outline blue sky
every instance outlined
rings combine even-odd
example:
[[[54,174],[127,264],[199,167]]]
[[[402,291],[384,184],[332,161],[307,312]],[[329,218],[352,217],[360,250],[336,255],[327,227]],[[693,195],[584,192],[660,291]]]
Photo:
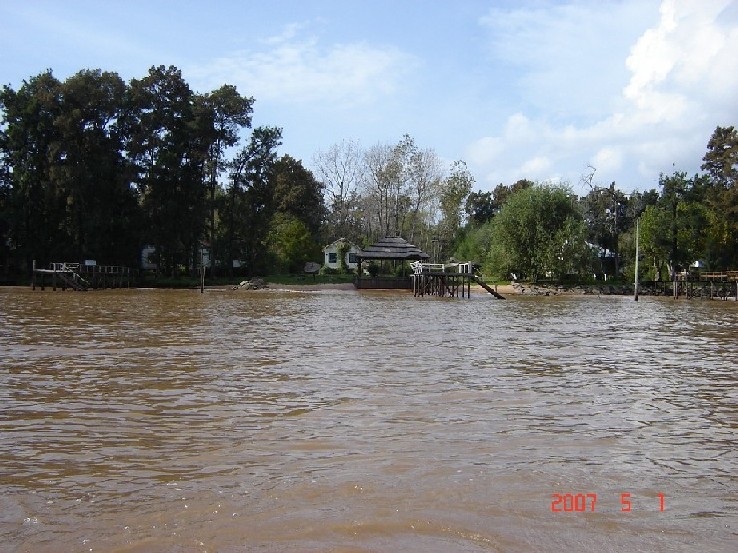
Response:
[[[0,0],[0,83],[17,88],[27,79],[49,68],[62,80],[81,69],[98,68],[119,73],[126,80],[143,77],[152,65],[176,65],[195,92],[208,92],[228,82],[255,99],[254,124],[283,127],[283,149],[311,169],[315,153],[343,140],[356,140],[364,147],[398,142],[405,133],[413,137],[420,148],[433,148],[448,167],[456,159],[464,159],[477,180],[476,188],[486,190],[524,178],[569,182],[579,194],[586,192],[579,177],[596,167],[595,183],[606,185],[613,181],[623,190],[657,188],[659,173],[697,172],[714,127],[738,125],[738,4],[735,0],[509,1],[374,0],[106,1]]]

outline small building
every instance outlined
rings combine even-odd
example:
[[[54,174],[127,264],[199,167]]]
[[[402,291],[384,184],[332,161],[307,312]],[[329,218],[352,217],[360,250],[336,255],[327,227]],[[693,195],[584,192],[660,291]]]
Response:
[[[343,262],[343,267],[350,270],[356,270],[358,266],[358,256],[361,251],[359,247],[344,238],[340,238],[323,248],[324,256],[324,266],[333,269],[341,269],[342,267],[339,261],[339,256],[341,251],[345,251],[345,256]]]
[[[358,262],[357,277],[354,284],[358,288],[393,289],[412,289],[412,282],[409,276],[412,270],[407,263],[411,261],[426,261],[431,257],[414,245],[409,243],[399,236],[387,237],[362,250],[357,256]],[[372,265],[379,266],[379,273],[366,278],[362,273],[362,263],[365,263],[364,268]],[[396,274],[406,272],[406,276],[398,276]],[[387,275],[388,268],[392,274]]]
[[[148,244],[144,245],[141,251],[141,269],[146,270],[156,270],[158,266],[156,262],[156,246]]]

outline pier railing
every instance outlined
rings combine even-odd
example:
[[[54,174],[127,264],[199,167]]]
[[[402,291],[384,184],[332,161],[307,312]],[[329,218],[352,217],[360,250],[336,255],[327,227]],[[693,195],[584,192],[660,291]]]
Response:
[[[51,276],[53,289],[57,289],[57,277],[63,289],[70,288],[77,290],[86,290],[90,289],[130,287],[131,276],[135,276],[135,271],[128,267],[118,266],[110,266],[84,263],[58,262],[51,262],[48,269],[37,268],[34,259],[33,266],[32,288],[36,289],[36,275],[41,278],[40,286],[43,290],[45,286],[44,276]]]
[[[426,263],[418,261],[411,263],[414,274],[431,273],[450,273],[450,272],[462,274],[473,274],[473,265],[471,262],[459,263],[456,262],[447,264],[431,263]]]

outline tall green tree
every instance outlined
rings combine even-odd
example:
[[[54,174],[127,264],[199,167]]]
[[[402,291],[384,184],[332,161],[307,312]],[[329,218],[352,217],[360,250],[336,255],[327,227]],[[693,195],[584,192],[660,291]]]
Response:
[[[55,126],[61,110],[62,83],[48,70],[24,82],[17,91],[5,85],[0,93],[3,118],[0,125],[3,130],[0,143],[6,180],[10,188],[7,200],[10,212],[8,235],[13,246],[14,265],[20,269],[28,268],[34,258],[43,264],[53,261],[52,257],[67,250],[67,239],[59,232],[63,226],[66,199],[63,192],[59,190],[53,174],[54,168],[60,161],[58,130]]]
[[[224,85],[213,92],[197,97],[197,106],[203,120],[203,129],[207,134],[209,144],[205,168],[208,190],[208,210],[209,214],[208,227],[208,236],[211,248],[211,255],[214,259],[219,257],[216,246],[217,222],[217,213],[219,205],[220,177],[228,168],[225,157],[228,149],[239,144],[241,131],[251,127],[254,98],[241,96],[234,85]]]
[[[480,226],[492,219],[498,210],[498,206],[494,203],[491,191],[483,192],[480,190],[475,192],[471,192],[467,198],[465,205],[465,211],[469,221],[474,226]]]
[[[713,185],[723,189],[735,187],[738,182],[738,132],[733,126],[723,127],[718,126],[713,133],[707,144],[707,151],[703,159],[702,169],[706,171]]]
[[[266,242],[273,266],[276,271],[282,273],[294,273],[301,272],[306,262],[320,258],[319,254],[320,249],[305,222],[288,213],[278,211],[271,219]]]
[[[224,249],[228,266],[232,268],[234,260],[246,262],[246,269],[249,274],[265,274],[269,268],[266,240],[269,230],[269,224],[274,212],[273,175],[277,157],[277,149],[281,142],[282,130],[274,127],[256,127],[252,132],[249,143],[240,150],[230,164],[229,181],[225,208]]]
[[[151,67],[146,78],[131,80],[129,95],[130,100],[127,127],[129,131],[127,149],[136,169],[134,180],[138,187],[147,228],[147,240],[156,247],[156,254],[160,270],[172,274],[180,267],[194,267],[199,240],[203,237],[206,217],[205,199],[206,195],[205,169],[210,143],[207,131],[207,120],[196,117],[195,96],[176,67]]]
[[[93,70],[83,70],[63,82],[59,116],[56,120],[57,138],[55,149],[58,161],[53,168],[53,177],[66,199],[65,211],[61,230],[68,240],[70,259],[92,258],[105,265],[135,264],[138,250],[136,195],[129,185],[128,163],[123,156],[123,139],[118,125],[123,109],[126,86],[117,74]]]
[[[570,190],[563,186],[536,185],[532,187],[525,187],[510,195],[499,213],[492,221],[492,245],[487,267],[495,274],[505,277],[511,274],[525,280],[536,281],[551,272],[560,279],[566,273],[588,271],[591,266],[591,251],[586,246],[586,229]]]
[[[289,215],[302,222],[308,230],[313,240],[319,240],[322,226],[326,216],[323,192],[323,185],[302,165],[301,161],[295,159],[288,155],[284,155],[276,161],[272,175],[273,183],[274,208],[276,213]]]
[[[709,140],[702,167],[707,173],[708,183],[705,193],[705,200],[709,207],[709,236],[706,255],[711,265],[716,269],[738,266],[738,132],[733,126],[723,127],[718,126]]]

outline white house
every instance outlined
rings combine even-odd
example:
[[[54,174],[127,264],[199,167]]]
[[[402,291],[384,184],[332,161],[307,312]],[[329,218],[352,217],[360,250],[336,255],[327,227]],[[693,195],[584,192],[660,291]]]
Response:
[[[156,255],[156,247],[150,244],[142,247],[141,253],[141,268],[145,270],[153,270],[157,269],[157,264],[155,263]]]
[[[344,238],[340,238],[323,248],[324,256],[324,266],[334,269],[341,269],[339,261],[340,250],[345,250],[344,267],[348,269],[355,270],[357,267],[357,255],[362,251],[359,247]]]

